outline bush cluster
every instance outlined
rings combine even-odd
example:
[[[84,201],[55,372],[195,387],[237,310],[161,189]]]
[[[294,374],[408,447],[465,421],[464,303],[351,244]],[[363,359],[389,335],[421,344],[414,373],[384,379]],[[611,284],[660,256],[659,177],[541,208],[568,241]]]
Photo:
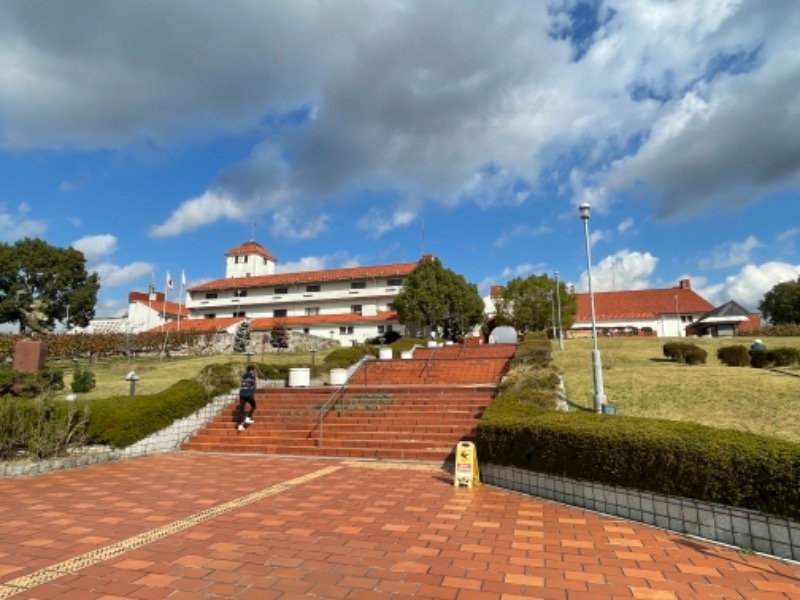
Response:
[[[722,347],[717,350],[717,357],[719,361],[728,366],[735,367],[742,367],[750,365],[750,351],[743,345],[735,345]]]
[[[11,460],[19,458],[43,459],[64,455],[69,448],[84,443],[89,412],[86,404],[79,405],[71,402],[53,400],[47,396],[39,398],[20,398],[6,397],[0,398],[0,460]]]
[[[0,367],[0,396],[11,394],[16,396],[33,397],[53,391],[58,391],[64,389],[64,375],[62,370],[48,367],[36,372],[15,371],[11,365],[3,363]]]
[[[764,350],[749,350],[745,345],[736,345],[719,348],[716,355],[720,361],[728,366],[750,366],[754,368],[783,367],[800,364],[800,349],[787,347]]]
[[[73,378],[71,384],[71,390],[75,393],[86,393],[95,388],[96,384],[95,374],[91,371],[78,365],[77,364],[73,373]]]
[[[326,356],[324,362],[325,368],[329,370],[335,368],[346,368],[356,363],[367,355],[378,357],[379,352],[378,348],[371,346],[355,346],[349,347],[338,348],[334,350]]]
[[[663,345],[663,353],[665,357],[669,358],[673,361],[689,365],[706,364],[707,352],[695,344],[687,342],[668,342]]]

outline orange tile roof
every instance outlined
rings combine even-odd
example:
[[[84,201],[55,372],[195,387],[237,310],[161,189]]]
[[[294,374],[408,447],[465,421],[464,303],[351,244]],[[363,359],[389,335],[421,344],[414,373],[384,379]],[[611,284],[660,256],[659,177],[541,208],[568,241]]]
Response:
[[[288,273],[238,278],[226,278],[210,281],[191,288],[190,292],[230,289],[276,286],[311,283],[320,283],[332,281],[342,281],[354,279],[365,279],[383,277],[406,276],[414,270],[418,263],[413,262],[386,265],[370,266]]]
[[[235,256],[255,254],[262,256],[275,262],[278,260],[273,255],[257,242],[251,240],[232,249],[225,253],[225,256]]]
[[[176,302],[169,301],[165,301],[165,296],[163,292],[156,293],[154,301],[149,300],[149,295],[145,292],[131,292],[129,295],[129,302],[133,302],[147,306],[153,310],[160,314],[166,314],[167,316],[176,317],[180,314],[181,318],[187,318],[189,313],[186,306]]]
[[[170,320],[162,326],[157,326],[150,329],[151,332],[171,332],[200,333],[212,333],[222,331],[235,324],[244,320],[239,317],[219,317],[217,318],[188,319],[174,320]]]
[[[652,319],[664,314],[673,315],[680,313],[702,314],[714,308],[711,304],[691,289],[676,287],[677,288],[604,292],[594,292],[596,321],[611,321],[631,319]],[[591,320],[589,293],[580,293],[576,295],[577,309],[576,322],[587,322]]]

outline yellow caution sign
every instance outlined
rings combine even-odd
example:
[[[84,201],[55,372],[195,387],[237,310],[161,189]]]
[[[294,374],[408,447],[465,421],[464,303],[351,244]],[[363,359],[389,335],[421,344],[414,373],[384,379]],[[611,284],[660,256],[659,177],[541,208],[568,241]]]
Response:
[[[458,442],[456,450],[456,455],[454,481],[454,486],[458,487],[465,484],[469,488],[480,483],[477,456],[474,443],[470,442]]]

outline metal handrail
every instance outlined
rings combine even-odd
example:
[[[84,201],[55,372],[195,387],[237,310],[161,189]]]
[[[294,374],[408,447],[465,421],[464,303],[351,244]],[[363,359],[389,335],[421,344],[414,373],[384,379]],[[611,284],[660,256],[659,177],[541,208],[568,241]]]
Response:
[[[339,386],[325,404],[317,409],[318,415],[318,428],[317,447],[321,447],[323,442],[323,424],[324,418],[335,406],[338,401],[342,398],[352,377],[359,371],[362,366],[365,368],[365,380],[366,376],[367,362],[374,357],[364,357],[359,365],[348,376],[345,382]]]

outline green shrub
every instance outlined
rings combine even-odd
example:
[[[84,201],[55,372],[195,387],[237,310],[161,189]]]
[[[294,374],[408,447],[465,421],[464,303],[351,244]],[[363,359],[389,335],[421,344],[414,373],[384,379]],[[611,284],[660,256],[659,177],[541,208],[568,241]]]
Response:
[[[124,448],[170,425],[176,420],[190,415],[207,404],[208,397],[203,386],[199,381],[181,380],[162,392],[150,395],[130,396],[122,396],[93,400],[91,404],[92,409],[87,429],[87,440],[94,444],[107,444],[116,448]]]
[[[398,355],[402,352],[412,350],[416,346],[426,347],[426,341],[419,338],[407,337],[403,337],[390,344],[394,354]]]
[[[676,362],[684,362],[684,356],[687,352],[691,352],[692,348],[697,347],[693,344],[688,342],[679,342],[671,341],[665,343],[662,350],[664,356]]]
[[[325,357],[324,364],[327,369],[338,368],[345,368],[357,363],[360,360],[367,355],[378,356],[378,349],[371,346],[357,346],[353,347],[347,347],[335,349]]]
[[[750,362],[750,366],[754,368],[764,368],[769,366],[770,364],[769,356],[767,350],[749,350]]]
[[[233,390],[238,388],[240,384],[240,378],[243,371],[243,366],[239,363],[218,363],[205,366],[197,375],[196,379],[203,388],[208,397],[211,398],[230,393]],[[255,369],[258,371],[258,364]],[[259,373],[257,377],[262,377]]]
[[[77,393],[85,393],[90,391],[95,388],[96,384],[95,374],[91,371],[82,367],[78,364],[76,364],[71,385],[72,392]]]
[[[64,455],[69,448],[81,445],[85,442],[85,430],[88,417],[88,408],[86,404],[79,405],[73,402],[55,401],[45,396],[37,399],[19,398],[0,398],[0,460],[12,460],[16,458],[28,458],[41,459]]]
[[[742,367],[750,365],[750,354],[748,348],[742,345],[720,347],[717,351],[717,357],[719,361],[728,366],[735,367]]]
[[[706,364],[707,352],[698,346],[692,344],[691,347],[684,351],[683,356],[683,362],[688,365]]]
[[[785,348],[775,348],[777,349],[767,351],[767,357],[768,361],[778,367],[793,366],[791,365],[800,364],[800,349],[783,347]]]

